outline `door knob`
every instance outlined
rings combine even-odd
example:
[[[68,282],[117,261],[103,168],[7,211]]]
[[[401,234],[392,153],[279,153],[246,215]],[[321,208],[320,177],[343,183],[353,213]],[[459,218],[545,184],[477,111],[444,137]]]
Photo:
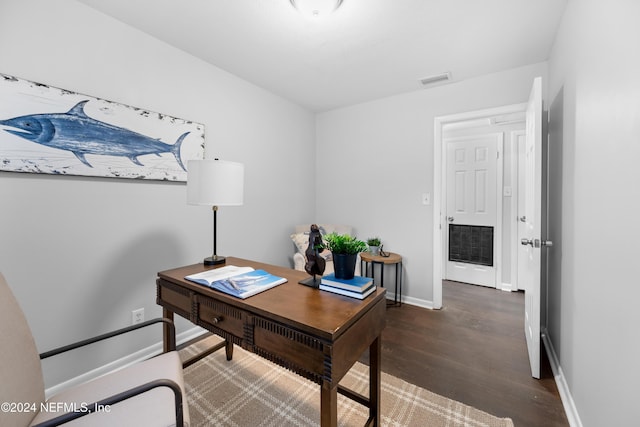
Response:
[[[522,238],[521,240],[521,244],[527,246],[525,245],[529,245],[536,248],[540,248],[542,246],[549,247],[553,246],[553,242],[549,240],[545,240],[533,239]]]
[[[524,223],[525,221],[526,223],[526,216],[521,216],[520,218],[519,216],[519,221]]]
[[[529,245],[533,247],[534,243],[532,239],[522,238],[521,241],[521,245]]]
[[[450,222],[453,222],[454,221],[454,217],[450,216],[446,219]]]

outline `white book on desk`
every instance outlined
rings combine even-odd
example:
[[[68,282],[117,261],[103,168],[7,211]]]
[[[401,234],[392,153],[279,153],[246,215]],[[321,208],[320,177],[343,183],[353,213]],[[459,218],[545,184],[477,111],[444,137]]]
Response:
[[[184,277],[186,279],[239,298],[244,299],[272,288],[286,282],[287,279],[273,275],[263,270],[255,270],[250,267],[240,267],[230,265],[209,270]]]

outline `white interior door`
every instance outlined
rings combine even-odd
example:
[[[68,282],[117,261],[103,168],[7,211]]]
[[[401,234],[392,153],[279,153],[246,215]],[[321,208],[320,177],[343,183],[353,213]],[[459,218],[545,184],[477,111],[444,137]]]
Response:
[[[503,138],[503,133],[488,134],[449,139],[445,141],[446,149],[446,205],[445,256],[445,279],[492,287],[497,287],[496,276],[498,256],[499,214],[501,207],[498,189],[500,185],[498,172],[501,168],[501,157]],[[483,228],[466,229],[464,233],[473,233],[474,244],[465,245],[465,250],[470,250],[479,240],[491,239],[491,254],[486,254],[484,249],[458,257],[451,254],[450,248],[456,244],[450,241],[450,233],[459,232],[460,228],[451,228],[458,225],[467,226],[479,226]]]
[[[524,284],[525,294],[525,333],[531,368],[533,378],[540,378],[540,336],[541,314],[541,251],[543,246],[550,245],[549,241],[542,240],[542,225],[546,218],[542,209],[543,189],[542,117],[541,78],[535,78],[526,112],[526,134],[524,156],[524,165],[525,169],[524,178],[524,214],[519,217],[523,219],[523,230],[524,236],[521,241],[524,251],[520,252],[523,258],[519,270],[519,282]]]

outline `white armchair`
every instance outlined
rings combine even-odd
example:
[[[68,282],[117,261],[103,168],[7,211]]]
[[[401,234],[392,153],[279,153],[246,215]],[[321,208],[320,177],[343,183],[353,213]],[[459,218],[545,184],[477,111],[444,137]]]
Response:
[[[290,236],[295,246],[295,252],[293,256],[294,269],[301,271],[305,271],[305,267],[306,259],[305,252],[308,246],[310,228],[311,224],[295,225],[294,233]],[[322,235],[328,234],[334,232],[341,234],[346,234],[353,235],[353,229],[351,226],[330,224],[317,224]],[[326,250],[320,254],[326,259],[326,267],[324,273],[326,275],[334,272],[332,257],[330,251]],[[358,254],[356,265],[355,275],[360,275],[360,258]]]
[[[182,363],[175,349],[175,335],[171,337],[170,347],[174,350],[67,389],[45,400],[44,385],[40,359],[55,355],[162,321],[169,325],[174,334],[173,323],[167,319],[156,319],[43,353],[39,355],[32,334],[25,317],[3,276],[0,273],[0,335],[2,342],[0,349],[0,402],[8,402],[7,410],[0,411],[0,426],[53,426],[72,421],[72,426],[104,426],[125,425],[148,426],[188,426],[190,421],[185,396]],[[45,408],[54,408],[53,412]],[[109,408],[108,412],[100,408]],[[18,406],[12,408],[12,403]]]

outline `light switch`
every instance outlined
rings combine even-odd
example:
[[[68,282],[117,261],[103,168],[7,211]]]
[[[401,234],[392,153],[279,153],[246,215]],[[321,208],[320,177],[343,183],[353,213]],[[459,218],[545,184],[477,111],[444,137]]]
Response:
[[[512,188],[509,186],[505,186],[503,189],[503,195],[506,197],[511,197],[512,195]]]
[[[425,205],[429,205],[430,203],[430,193],[423,193],[422,196],[422,204]]]

